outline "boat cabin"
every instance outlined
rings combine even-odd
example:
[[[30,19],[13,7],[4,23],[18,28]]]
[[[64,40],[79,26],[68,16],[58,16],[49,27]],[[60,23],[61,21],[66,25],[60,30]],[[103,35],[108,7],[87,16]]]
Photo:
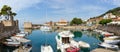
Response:
[[[62,43],[66,43],[64,44],[69,43],[70,43],[69,38],[70,37],[62,37]]]

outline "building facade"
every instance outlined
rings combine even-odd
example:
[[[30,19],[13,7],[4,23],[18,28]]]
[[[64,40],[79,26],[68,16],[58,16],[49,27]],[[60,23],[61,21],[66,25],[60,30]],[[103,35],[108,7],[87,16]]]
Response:
[[[68,21],[63,19],[57,22],[56,23],[57,26],[67,26],[68,25]]]

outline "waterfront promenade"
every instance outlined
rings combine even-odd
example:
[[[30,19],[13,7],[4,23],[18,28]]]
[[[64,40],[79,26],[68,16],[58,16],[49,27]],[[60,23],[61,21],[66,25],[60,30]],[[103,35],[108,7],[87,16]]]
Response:
[[[80,30],[91,29],[91,30],[97,28],[94,26],[90,26],[92,27],[78,25],[79,26],[52,26],[54,30],[55,29],[63,29],[76,30]]]

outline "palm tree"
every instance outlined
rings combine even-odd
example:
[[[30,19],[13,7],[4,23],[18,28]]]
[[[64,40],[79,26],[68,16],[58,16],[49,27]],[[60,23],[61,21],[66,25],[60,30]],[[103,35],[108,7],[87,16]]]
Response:
[[[7,9],[7,5],[4,5],[3,8],[2,7],[0,14],[1,12],[1,16],[2,14],[8,21],[8,16]]]
[[[10,10],[12,10],[11,7],[10,7],[6,5],[5,4],[1,10],[0,15],[6,16],[5,17],[8,21],[9,19],[13,21],[13,16],[16,16],[16,13],[14,13]]]

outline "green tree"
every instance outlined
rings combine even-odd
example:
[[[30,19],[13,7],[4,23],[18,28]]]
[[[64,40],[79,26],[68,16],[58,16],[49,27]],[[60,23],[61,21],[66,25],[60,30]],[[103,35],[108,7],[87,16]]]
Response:
[[[111,22],[113,21],[110,19],[103,19],[98,23],[103,25]]]
[[[7,20],[11,19],[9,20],[13,20],[13,16],[16,16],[16,13],[12,12],[11,9],[12,11],[11,7],[10,7],[6,5],[4,5],[1,10],[0,15],[0,16],[3,15]]]
[[[70,23],[70,25],[78,25],[82,23],[82,20],[79,18],[75,18],[77,17],[73,18],[73,19]]]

